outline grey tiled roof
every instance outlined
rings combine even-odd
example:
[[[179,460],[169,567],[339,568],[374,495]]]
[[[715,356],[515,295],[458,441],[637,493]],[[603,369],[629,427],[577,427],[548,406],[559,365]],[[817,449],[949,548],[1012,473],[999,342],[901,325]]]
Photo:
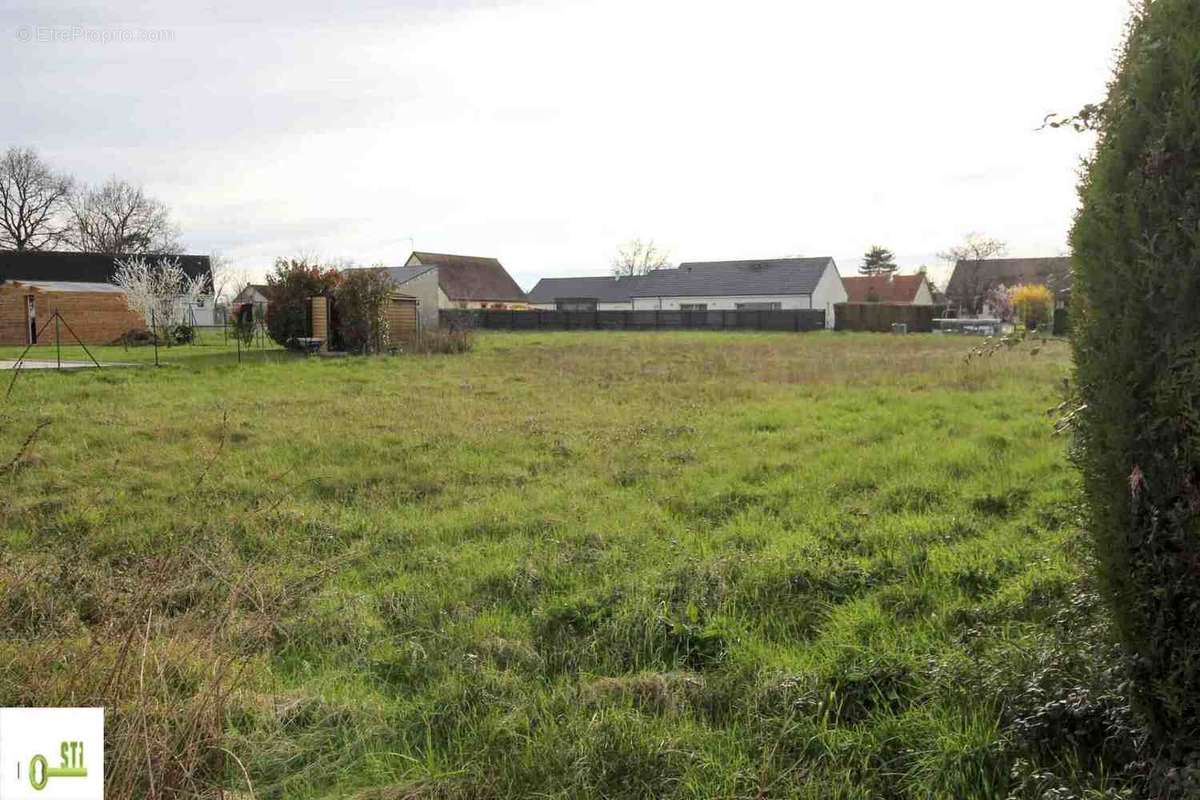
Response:
[[[603,302],[625,302],[637,297],[778,295],[811,295],[828,265],[834,263],[831,257],[714,262],[686,262],[676,268],[656,270],[644,276],[623,278],[607,277],[549,278],[540,280],[529,294],[530,302],[545,304],[568,298],[588,298]]]
[[[675,269],[659,270],[649,273],[634,291],[634,296],[725,296],[748,295],[808,295],[814,291],[827,266],[834,262],[831,257],[711,262],[685,262]]]
[[[617,278],[612,276],[582,277],[548,278],[541,279],[528,294],[530,303],[546,304],[555,302],[560,299],[577,298],[591,298],[601,302],[627,302],[631,300],[633,290],[642,279],[634,277]]]
[[[993,285],[1002,284],[1011,288],[1019,284],[1041,284],[1057,291],[1069,290],[1072,284],[1071,258],[1067,257],[1041,257],[1037,258],[1000,258],[977,261],[961,260],[957,262],[946,291],[952,297],[968,294],[985,294]]]
[[[416,267],[384,267],[383,271],[387,272],[398,286],[431,270],[436,269],[434,266],[420,266]]]

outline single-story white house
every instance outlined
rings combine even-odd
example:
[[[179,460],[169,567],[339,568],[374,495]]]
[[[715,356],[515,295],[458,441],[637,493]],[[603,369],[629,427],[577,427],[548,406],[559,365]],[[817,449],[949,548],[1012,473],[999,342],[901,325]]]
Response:
[[[534,308],[566,310],[777,310],[816,309],[826,311],[826,327],[834,326],[834,305],[847,301],[847,294],[834,259],[828,257],[685,263],[676,268],[655,270],[641,277],[553,278],[541,280],[528,295]]]

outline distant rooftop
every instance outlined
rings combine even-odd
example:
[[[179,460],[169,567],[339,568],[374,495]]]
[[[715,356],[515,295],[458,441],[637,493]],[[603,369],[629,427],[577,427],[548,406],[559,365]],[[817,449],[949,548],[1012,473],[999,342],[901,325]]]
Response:
[[[1039,257],[1035,258],[1001,258],[978,260],[958,260],[946,289],[947,295],[951,297],[984,293],[993,286],[1001,284],[1010,287],[1020,284],[1037,284],[1044,285],[1058,292],[1068,291],[1072,285],[1071,257]]]
[[[784,295],[809,295],[814,292],[826,268],[834,261],[829,257],[711,262],[684,262],[676,268],[654,270],[643,276],[617,278],[613,277],[548,278],[540,280],[530,293],[531,302],[545,304],[568,298],[586,298],[604,302],[629,302],[633,297]]]
[[[844,277],[843,282],[850,303],[880,302],[885,303],[912,303],[926,279],[925,275],[919,273],[911,275],[877,275]]]
[[[438,269],[438,285],[451,301],[482,301],[525,302],[526,296],[497,258],[433,253],[422,251],[414,251],[406,262],[405,268],[434,267]]]
[[[725,296],[748,295],[808,295],[814,292],[826,268],[834,262],[830,257],[703,262],[684,262],[677,269],[657,270],[650,273],[634,291],[634,296]]]
[[[29,281],[53,281],[95,283],[110,283],[116,270],[116,261],[137,256],[63,251],[0,251],[0,280]],[[189,277],[208,276],[211,283],[211,264],[208,256],[190,255],[165,256],[147,255],[146,260],[178,259],[180,266]]]
[[[530,303],[549,304],[559,299],[576,298],[585,298],[594,299],[600,302],[629,302],[634,289],[643,278],[637,277],[628,277],[602,276],[600,277],[580,277],[546,278],[540,280],[528,294]]]

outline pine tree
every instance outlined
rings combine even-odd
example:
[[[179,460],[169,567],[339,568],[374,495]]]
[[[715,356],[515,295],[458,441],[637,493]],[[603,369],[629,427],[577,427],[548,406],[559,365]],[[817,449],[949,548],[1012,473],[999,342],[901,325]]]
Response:
[[[863,262],[859,269],[861,275],[874,275],[889,276],[897,270],[894,254],[890,250],[878,245],[874,245],[864,255]]]

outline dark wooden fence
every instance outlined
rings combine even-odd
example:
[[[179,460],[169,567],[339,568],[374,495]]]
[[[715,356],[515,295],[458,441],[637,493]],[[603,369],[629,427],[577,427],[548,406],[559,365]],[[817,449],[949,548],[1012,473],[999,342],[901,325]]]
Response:
[[[518,311],[490,310],[441,310],[439,319],[443,327],[470,327],[489,330],[729,330],[810,331],[824,329],[825,313],[821,310],[667,311],[560,311],[540,310]]]
[[[944,316],[945,306],[904,305],[877,303],[844,303],[835,305],[835,329],[841,331],[862,331],[891,332],[893,323],[906,324],[909,332],[931,332],[933,328],[932,320]]]

